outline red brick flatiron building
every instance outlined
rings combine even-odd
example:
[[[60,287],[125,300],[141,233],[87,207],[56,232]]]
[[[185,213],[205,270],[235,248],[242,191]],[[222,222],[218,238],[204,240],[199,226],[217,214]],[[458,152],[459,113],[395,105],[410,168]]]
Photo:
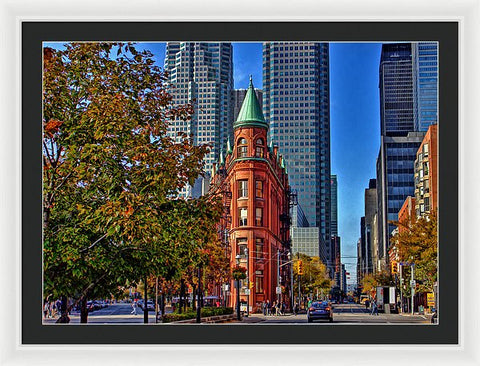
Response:
[[[289,197],[290,191],[285,163],[276,146],[267,146],[268,125],[265,120],[250,78],[250,84],[234,127],[234,141],[233,148],[228,140],[225,158],[221,152],[219,164],[214,165],[210,189],[217,193],[228,195],[227,204],[228,219],[223,223],[224,237],[229,246],[230,263],[232,268],[239,265],[247,269],[247,278],[241,281],[240,296],[243,311],[248,301],[250,312],[260,311],[262,302],[284,302],[288,310],[291,306],[291,286],[290,241],[289,228],[290,224],[289,207]],[[233,280],[228,287],[227,305],[235,307],[236,303],[236,286]]]

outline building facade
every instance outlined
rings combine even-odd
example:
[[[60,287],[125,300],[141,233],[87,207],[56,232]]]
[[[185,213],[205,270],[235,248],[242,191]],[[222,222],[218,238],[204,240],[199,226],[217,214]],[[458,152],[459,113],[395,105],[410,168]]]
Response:
[[[437,210],[438,208],[438,151],[438,124],[434,124],[429,126],[425,136],[416,154],[415,167],[415,209],[417,217],[423,216]]]
[[[205,172],[210,172],[213,163],[219,160],[220,151],[224,149],[229,136],[232,137],[233,111],[233,58],[232,45],[227,43],[173,42],[167,42],[164,68],[168,76],[167,83],[169,92],[172,96],[174,105],[184,105],[192,102],[194,106],[194,114],[190,120],[185,121],[179,118],[174,120],[169,128],[168,134],[176,140],[178,133],[192,134],[195,145],[208,144],[212,146],[211,151],[205,157]],[[201,194],[209,184],[200,178],[195,184],[194,190]],[[187,187],[182,193],[188,196],[194,195],[191,187]]]
[[[225,186],[231,194],[230,212],[231,220],[228,230],[229,241],[231,248],[230,262],[232,267],[239,265],[247,268],[247,279],[242,281],[240,288],[241,303],[249,303],[249,310],[254,311],[260,309],[262,302],[283,301],[289,307],[291,290],[290,277],[291,264],[287,263],[290,256],[289,213],[290,207],[288,176],[285,167],[284,158],[280,155],[277,147],[268,148],[267,141],[268,125],[265,121],[251,82],[237,119],[234,125],[234,142],[232,147],[228,146],[225,159],[221,153],[219,164],[214,166],[211,188],[214,192],[221,193]],[[237,289],[232,281],[229,306],[234,306]],[[276,294],[276,287],[282,288],[282,294]]]
[[[331,267],[333,258],[330,242],[331,231],[330,224],[331,217],[330,208],[330,119],[329,96],[329,47],[327,43],[302,42],[268,42],[263,44],[263,109],[266,120],[270,127],[270,139],[278,145],[279,151],[286,159],[289,176],[289,182],[298,195],[298,202],[302,207],[311,227],[319,227],[319,251],[321,260]]]
[[[334,236],[338,236],[338,186],[337,175],[331,175],[330,185],[331,187],[331,221],[330,219],[331,235]]]
[[[366,260],[365,261],[365,273],[369,274],[374,272],[374,244],[378,239],[378,232],[376,231],[377,227],[374,223],[375,218],[378,209],[377,198],[376,179],[370,179],[369,183],[369,187],[365,191],[365,231],[364,235],[366,248],[365,249]]]
[[[377,162],[377,194],[378,210],[379,254],[379,262],[381,269],[388,269],[388,249],[392,232],[396,226],[390,222],[398,220],[398,213],[404,202],[408,196],[414,196],[415,185],[414,176],[414,164],[416,157],[416,153],[423,139],[424,133],[420,132],[409,132],[407,136],[382,136],[380,153]]]

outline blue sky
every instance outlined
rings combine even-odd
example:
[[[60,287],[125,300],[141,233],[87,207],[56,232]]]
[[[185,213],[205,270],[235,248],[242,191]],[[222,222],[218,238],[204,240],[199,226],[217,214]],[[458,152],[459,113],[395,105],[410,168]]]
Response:
[[[355,282],[356,270],[356,247],[360,232],[360,219],[364,214],[364,191],[368,186],[369,180],[376,177],[375,166],[380,144],[380,135],[378,73],[381,47],[381,43],[330,43],[330,92],[331,134],[331,173],[338,175],[338,226],[342,249],[342,261],[351,275],[350,283]],[[235,88],[248,88],[249,75],[253,74],[254,86],[262,88],[262,43],[234,43],[234,78]],[[165,43],[139,43],[137,49],[149,49],[154,55],[158,66],[163,67]]]

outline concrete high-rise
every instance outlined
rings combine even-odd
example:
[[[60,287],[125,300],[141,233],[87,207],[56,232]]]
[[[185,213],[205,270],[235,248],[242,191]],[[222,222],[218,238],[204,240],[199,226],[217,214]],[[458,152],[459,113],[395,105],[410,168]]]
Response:
[[[370,179],[369,183],[369,187],[365,191],[365,233],[364,235],[365,239],[366,269],[366,273],[373,273],[374,267],[374,263],[373,259],[374,255],[374,244],[378,233],[375,231],[376,227],[374,223],[375,217],[378,209],[377,198],[376,179]]]
[[[263,44],[263,109],[266,121],[270,124],[270,140],[279,145],[279,152],[285,157],[291,186],[298,194],[298,202],[302,207],[311,227],[319,227],[319,251],[322,261],[329,266],[333,266],[333,255],[330,244],[331,230],[330,223],[331,219],[330,206],[331,195],[330,190],[330,122],[329,99],[329,45],[325,43],[303,42],[269,42]],[[292,237],[292,247],[296,246]]]
[[[218,161],[221,150],[225,148],[228,137],[233,135],[233,58],[232,45],[228,43],[169,42],[167,42],[164,68],[168,75],[169,91],[173,98],[173,103],[179,105],[194,103],[194,113],[191,119],[186,121],[176,118],[169,129],[168,134],[175,139],[180,132],[192,134],[195,144],[208,144],[212,146],[210,153],[205,156],[205,171],[210,172],[213,162]],[[190,186],[184,194],[192,195]]]

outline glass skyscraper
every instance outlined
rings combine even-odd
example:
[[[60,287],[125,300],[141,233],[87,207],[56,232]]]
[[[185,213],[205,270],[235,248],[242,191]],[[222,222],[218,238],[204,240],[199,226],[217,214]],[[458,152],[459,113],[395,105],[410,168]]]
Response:
[[[337,179],[337,175],[331,175],[331,235],[334,236],[338,236],[338,190],[337,186],[338,184]]]
[[[330,121],[329,98],[329,45],[325,43],[301,42],[269,42],[263,44],[263,107],[265,118],[270,125],[270,139],[279,146],[279,151],[286,159],[290,185],[298,193],[298,200],[311,227],[318,227],[320,252],[323,261],[331,266],[332,254],[330,248],[330,222],[331,218],[330,207]]]
[[[211,144],[212,148],[205,158],[205,171],[210,172],[213,162],[219,161],[220,151],[225,147],[228,137],[233,137],[233,58],[232,45],[228,43],[169,42],[167,42],[164,68],[168,75],[169,91],[173,97],[173,104],[180,105],[194,101],[195,112],[191,120],[185,121],[178,119],[173,122],[169,130],[169,135],[175,138],[180,131],[189,134],[193,134],[194,144]]]
[[[409,132],[414,130],[414,103],[412,65],[412,48],[410,43],[402,43],[398,44],[386,44],[382,45],[379,73],[381,121],[381,136],[405,136]]]
[[[438,46],[437,42],[421,42],[412,44],[412,54],[414,90],[414,126],[416,131],[426,132],[429,126],[438,122]]]
[[[436,48],[436,43],[398,43],[382,45],[382,50],[379,69],[381,137],[381,145],[377,163],[378,231],[380,241],[378,251],[380,266],[385,269],[388,263],[388,252],[390,235],[396,227],[389,222],[398,220],[398,213],[408,196],[414,196],[414,163],[417,150],[421,143],[426,130],[431,123],[435,123],[437,118],[437,86],[438,80]]]

